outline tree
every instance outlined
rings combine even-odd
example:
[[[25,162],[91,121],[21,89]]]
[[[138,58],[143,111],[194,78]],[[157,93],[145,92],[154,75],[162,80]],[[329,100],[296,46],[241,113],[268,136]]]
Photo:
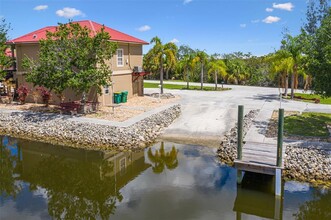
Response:
[[[215,90],[217,90],[217,86],[218,76],[220,76],[224,79],[226,77],[227,73],[227,68],[223,60],[219,60],[214,58],[215,57],[211,57],[211,59],[208,64],[209,69],[208,70],[208,74],[214,74],[215,86]]]
[[[248,74],[247,67],[243,59],[235,58],[233,59],[226,60],[226,65],[228,69],[229,75],[227,79],[227,82],[230,83],[239,84],[243,84],[248,77],[249,76]]]
[[[196,54],[196,55],[193,62],[196,63],[200,63],[201,65],[200,81],[201,85],[201,90],[203,90],[203,85],[204,71],[204,67],[208,60],[208,54],[207,54],[203,51],[197,50],[195,54]]]
[[[330,5],[329,7],[330,0],[314,0],[309,0],[308,3],[307,10],[306,14],[307,22],[304,26],[304,30],[310,35],[314,35],[315,34],[323,19],[327,16],[329,9]],[[316,2],[316,1],[317,1],[317,5]]]
[[[186,80],[187,84],[187,89],[189,89],[189,82],[191,77],[193,73],[194,67],[194,59],[195,55],[193,54],[186,54],[183,59],[179,62],[179,64],[184,71],[183,76],[184,74],[184,80]]]
[[[87,27],[83,27],[76,23],[70,22],[66,24],[59,23],[57,30],[53,33],[47,31],[46,39],[40,40],[40,46],[39,59],[36,60],[26,57],[23,62],[23,66],[27,71],[27,75],[26,80],[34,84],[34,86],[42,86],[47,87],[50,91],[54,91],[59,97],[63,97],[63,91],[67,88],[72,88],[78,93],[82,93],[82,101],[85,102],[85,95],[91,88],[95,87],[98,93],[101,93],[101,86],[109,84],[111,72],[110,66],[107,63],[115,53],[118,44],[109,41],[110,37],[108,33],[103,28],[93,35]]]
[[[315,92],[324,96],[331,96],[331,53],[331,7],[327,16],[323,19],[320,27],[316,30],[316,34],[313,36],[313,40],[311,44],[311,48],[308,52],[309,57],[308,68],[309,72],[314,76],[314,81],[313,85]]]
[[[187,55],[192,54],[196,53],[195,52],[195,50],[191,48],[187,45],[181,45],[178,50],[177,55],[178,59],[181,60]]]
[[[285,34],[285,35],[281,43],[282,43],[281,49],[290,57],[293,59],[293,73],[291,79],[291,99],[295,98],[294,97],[294,89],[296,89],[298,84],[298,70],[299,66],[298,66],[300,61],[301,55],[303,51],[302,37],[301,35],[297,36],[294,37],[289,34]]]
[[[177,62],[177,58],[173,59],[166,59],[163,66],[166,74],[166,80],[170,79],[169,78],[169,73],[170,71],[174,71],[176,67]],[[178,48],[175,43],[169,43],[169,45],[168,45],[171,50],[177,54]]]
[[[278,78],[278,82],[279,88],[284,88],[284,94],[287,98],[288,90],[288,76],[293,73],[293,67],[294,63],[293,60],[286,51],[282,50],[278,50],[277,52],[268,57],[268,61],[270,62],[270,74],[272,79]]]
[[[6,21],[5,19],[1,19],[0,28],[0,80],[5,77],[6,72],[4,70],[9,69],[7,68],[11,67],[13,61],[12,57],[10,57],[6,54],[6,50],[8,50],[8,45],[6,45],[6,43],[8,39],[8,32],[10,29],[10,24],[6,23]]]
[[[147,53],[146,58],[144,61],[149,64],[145,64],[146,67],[150,67],[155,68],[157,67],[160,72],[160,76],[161,94],[163,94],[163,88],[164,68],[164,64],[173,65],[177,62],[176,56],[177,52],[177,47],[174,43],[170,42],[166,44],[163,45],[159,37],[155,36],[151,41],[152,44],[154,44],[153,48]]]

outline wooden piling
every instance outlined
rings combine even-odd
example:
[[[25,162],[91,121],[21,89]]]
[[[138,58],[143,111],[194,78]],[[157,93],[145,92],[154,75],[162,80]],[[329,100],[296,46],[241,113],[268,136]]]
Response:
[[[284,118],[284,109],[279,109],[278,124],[278,130],[277,147],[277,166],[280,167],[282,166],[282,158],[283,140],[283,136]]]
[[[243,123],[244,107],[243,105],[239,105],[238,108],[238,126],[237,131],[238,135],[237,142],[237,159],[240,160],[242,159],[242,154],[243,136]]]

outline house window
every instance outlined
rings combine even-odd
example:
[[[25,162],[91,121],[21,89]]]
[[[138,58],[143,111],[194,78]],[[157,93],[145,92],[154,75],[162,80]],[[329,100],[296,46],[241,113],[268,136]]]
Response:
[[[124,65],[124,54],[123,49],[117,49],[117,66],[119,67],[123,67]]]
[[[110,94],[109,85],[105,85],[104,88],[104,93],[105,95],[109,95]]]

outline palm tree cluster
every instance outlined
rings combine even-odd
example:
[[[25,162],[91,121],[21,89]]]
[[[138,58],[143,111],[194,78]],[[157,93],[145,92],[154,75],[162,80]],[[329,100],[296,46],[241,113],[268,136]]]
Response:
[[[331,31],[331,9],[329,0],[310,0],[308,3],[307,14],[307,23],[302,27],[301,34],[294,36],[288,33],[284,33],[280,48],[274,52],[267,55],[258,57],[254,56],[250,53],[237,52],[226,54],[215,54],[209,55],[203,50],[193,49],[186,45],[182,45],[178,48],[172,41],[163,45],[159,37],[155,37],[150,41],[153,45],[152,49],[144,56],[144,70],[153,73],[152,78],[156,79],[160,78],[161,90],[163,94],[163,81],[164,73],[166,73],[166,79],[175,79],[187,81],[187,89],[189,89],[189,82],[200,82],[202,91],[204,82],[214,82],[217,91],[217,84],[221,82],[229,84],[245,84],[259,86],[277,86],[284,89],[284,95],[287,96],[289,84],[291,87],[291,98],[294,99],[294,90],[300,87],[306,90],[313,89],[318,93],[324,96],[331,96],[331,77],[330,73],[331,69]]]
[[[221,82],[237,84],[244,84],[249,80],[250,72],[247,61],[252,58],[251,54],[244,54],[240,52],[222,55],[217,54],[209,55],[203,50],[193,49],[186,45],[182,45],[178,48],[175,43],[170,42],[163,44],[159,37],[154,37],[151,41],[152,47],[144,57],[144,70],[153,73],[153,79],[160,79],[161,93],[163,93],[163,83],[164,77],[168,80],[169,78],[174,79],[185,80],[187,83],[187,88],[189,88],[189,81],[197,82],[199,81],[201,85],[201,89],[203,89],[203,83],[213,81],[215,84],[215,89],[217,89],[217,84]]]

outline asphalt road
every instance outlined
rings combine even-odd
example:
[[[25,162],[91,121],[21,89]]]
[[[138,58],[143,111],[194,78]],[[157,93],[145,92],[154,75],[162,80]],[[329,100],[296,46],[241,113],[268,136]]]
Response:
[[[229,87],[233,90],[219,92],[209,91],[164,90],[165,93],[170,93],[179,95],[183,98],[179,101],[182,107],[182,114],[178,119],[165,130],[161,138],[165,140],[181,143],[211,146],[218,146],[221,136],[232,127],[234,127],[237,120],[237,111],[238,105],[244,105],[245,113],[253,109],[261,109],[260,119],[267,121],[268,117],[266,113],[269,113],[280,108],[279,92],[278,88],[259,87],[224,85],[224,87]],[[324,112],[331,113],[331,105],[326,105],[300,102],[296,101],[282,100],[281,106],[287,111],[299,111]],[[149,93],[158,92],[160,89],[145,89],[145,93]],[[187,84],[177,82],[173,84],[181,84],[185,85]],[[201,85],[198,83],[191,83],[191,85]],[[206,86],[213,86],[213,84],[206,84]],[[251,132],[253,137],[255,136],[254,132]]]

